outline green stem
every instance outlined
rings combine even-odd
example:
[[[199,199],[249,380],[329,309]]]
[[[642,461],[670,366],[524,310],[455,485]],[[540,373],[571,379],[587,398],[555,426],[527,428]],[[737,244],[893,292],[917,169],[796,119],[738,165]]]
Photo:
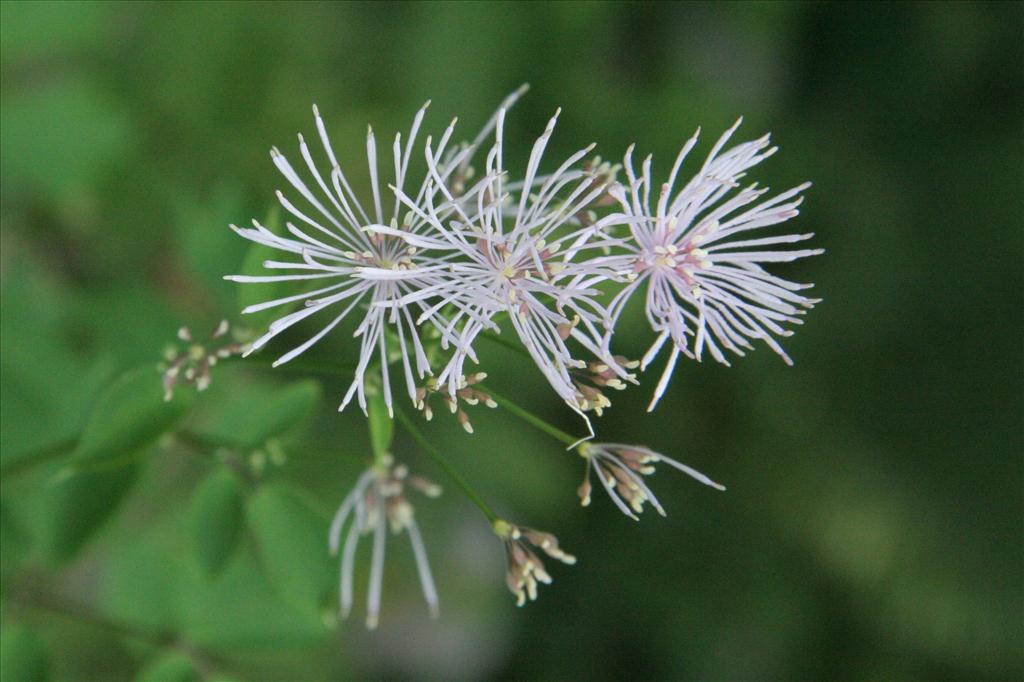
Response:
[[[482,384],[477,384],[475,387],[490,395],[499,405],[514,415],[525,421],[537,429],[558,440],[570,447],[578,442],[579,438],[574,437],[552,425],[506,398],[494,392],[490,387],[486,387]]]
[[[480,334],[480,337],[505,348],[511,350],[524,356],[529,358],[529,353],[524,349],[522,345],[516,344],[504,337],[490,331],[486,331]]]
[[[395,413],[398,420],[413,439],[445,472],[462,490],[480,510],[492,525],[498,517],[482,499],[466,482],[462,477],[447,461],[434,446],[430,444],[408,416],[401,409],[396,409]]]

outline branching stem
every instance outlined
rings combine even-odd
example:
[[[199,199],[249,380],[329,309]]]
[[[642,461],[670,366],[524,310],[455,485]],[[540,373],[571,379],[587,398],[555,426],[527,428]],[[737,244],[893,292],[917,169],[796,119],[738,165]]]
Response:
[[[396,408],[395,413],[398,420],[413,439],[445,472],[480,510],[492,524],[499,518],[491,509],[442,455],[423,435],[404,411]]]
[[[507,398],[495,392],[491,387],[480,384],[479,388],[491,396],[498,404],[509,412],[530,424],[535,428],[564,443],[569,447],[577,443],[581,440],[561,430],[523,408]]]

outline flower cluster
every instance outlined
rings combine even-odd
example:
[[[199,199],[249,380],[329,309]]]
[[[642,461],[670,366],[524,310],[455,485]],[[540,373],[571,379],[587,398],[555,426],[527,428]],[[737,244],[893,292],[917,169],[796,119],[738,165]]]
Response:
[[[668,341],[672,349],[651,401],[652,409],[666,389],[680,354],[699,361],[705,352],[727,364],[725,350],[740,355],[759,339],[790,362],[778,341],[817,301],[800,293],[811,285],[793,283],[766,271],[763,265],[816,255],[820,250],[778,248],[809,239],[813,235],[750,236],[796,216],[806,183],[771,197],[755,184],[741,189],[740,181],[750,169],[775,152],[767,136],[726,148],[739,123],[717,141],[696,174],[676,190],[683,162],[698,141],[696,134],[683,145],[666,182],[655,188],[650,155],[636,171],[630,148],[624,158],[625,184],[616,181],[619,168],[590,155],[594,145],[585,146],[544,173],[541,168],[558,119],[557,111],[534,143],[522,175],[513,175],[506,160],[505,117],[523,89],[511,94],[472,143],[454,144],[455,120],[436,138],[427,136],[421,151],[425,169],[413,180],[410,165],[428,105],[417,111],[407,137],[394,136],[390,177],[382,179],[375,134],[368,130],[366,145],[371,200],[361,201],[339,165],[319,111],[314,107],[315,127],[330,169],[322,174],[303,136],[298,140],[306,178],[275,147],[271,159],[294,190],[292,197],[278,191],[278,201],[291,217],[281,235],[254,221],[252,228],[233,228],[243,237],[293,256],[292,260],[265,262],[266,268],[283,274],[228,276],[236,282],[296,281],[316,287],[247,308],[246,313],[303,302],[301,309],[285,313],[249,348],[251,353],[303,320],[326,312],[318,332],[277,359],[279,365],[303,353],[358,310],[359,360],[340,410],[354,398],[365,411],[366,372],[378,363],[387,406],[393,406],[390,374],[400,372],[411,404],[422,406],[424,385],[454,402],[473,374],[466,362],[478,363],[475,342],[484,333],[500,333],[505,322],[558,396],[576,412],[600,411],[611,403],[607,390],[638,381],[632,368],[646,369]],[[656,337],[640,363],[628,362],[611,351],[614,334],[626,304],[645,287],[645,314]],[[492,133],[493,139],[478,175],[470,162]],[[607,304],[608,287],[620,287]]]
[[[800,246],[814,235],[765,231],[797,216],[808,182],[775,194],[743,180],[749,171],[776,152],[767,136],[729,146],[740,121],[722,135],[688,179],[680,180],[684,163],[698,143],[699,130],[683,144],[664,182],[657,184],[650,154],[637,167],[631,146],[617,165],[593,155],[593,143],[552,162],[548,150],[561,111],[557,110],[534,141],[524,165],[510,163],[506,147],[506,116],[526,87],[509,94],[471,142],[459,142],[454,119],[437,135],[421,134],[429,102],[415,113],[408,134],[394,136],[387,163],[378,163],[377,137],[368,129],[365,150],[369,181],[350,183],[337,158],[318,108],[312,107],[319,150],[298,136],[299,164],[294,165],[275,147],[270,156],[291,189],[276,196],[288,217],[282,229],[258,223],[234,229],[241,237],[284,254],[263,264],[270,273],[227,276],[238,283],[292,282],[296,292],[245,308],[244,314],[278,307],[282,315],[246,350],[247,355],[321,312],[318,330],[278,357],[275,367],[304,353],[351,318],[350,332],[358,341],[358,358],[339,411],[354,401],[367,413],[367,395],[380,383],[381,413],[394,418],[396,390],[429,420],[441,403],[468,433],[474,433],[464,405],[509,406],[509,402],[483,386],[476,343],[487,336],[528,356],[556,395],[585,421],[590,435],[580,441],[542,422],[539,428],[574,448],[587,464],[578,494],[583,506],[590,505],[593,475],[620,511],[636,520],[647,502],[663,516],[665,511],[645,481],[660,462],[718,490],[725,488],[694,469],[644,446],[587,442],[594,434],[589,417],[611,406],[611,394],[634,384],[667,346],[668,356],[647,410],[653,410],[666,391],[680,356],[729,364],[729,354],[743,356],[759,340],[791,364],[780,343],[819,300],[805,295],[811,285],[791,282],[766,268],[823,252]],[[378,621],[386,528],[409,533],[426,601],[436,613],[437,596],[419,531],[403,492],[406,485],[434,491],[379,451],[377,459],[342,504],[329,531],[331,552],[341,551],[341,613],[351,609],[354,553],[360,536],[373,534],[367,625],[374,628]],[[490,520],[507,553],[506,582],[520,605],[536,598],[538,585],[552,581],[538,553],[570,565],[576,558],[562,551],[553,535],[499,520],[447,465],[443,466]],[[628,305],[641,298],[652,341],[640,359],[626,358],[613,348]],[[428,452],[432,449],[400,413],[407,429]],[[539,420],[517,406],[513,412],[538,427]],[[352,520],[341,549],[343,525]]]

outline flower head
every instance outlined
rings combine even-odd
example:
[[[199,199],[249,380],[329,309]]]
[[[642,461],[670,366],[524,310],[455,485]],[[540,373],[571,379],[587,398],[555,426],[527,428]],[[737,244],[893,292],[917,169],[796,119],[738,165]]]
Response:
[[[594,285],[617,274],[604,264],[615,258],[589,255],[612,244],[602,230],[621,216],[614,215],[595,222],[578,218],[586,209],[607,194],[608,186],[597,180],[597,174],[576,167],[594,145],[574,153],[550,175],[539,176],[540,163],[557,121],[557,112],[533,146],[523,181],[509,184],[503,158],[504,109],[499,111],[495,127],[495,143],[486,157],[485,176],[458,199],[445,186],[443,152],[428,141],[426,152],[433,190],[423,204],[396,188],[397,197],[430,228],[419,234],[403,234],[385,226],[380,232],[404,238],[409,244],[438,255],[435,268],[427,274],[428,286],[400,300],[401,305],[431,299],[430,312],[452,308],[451,321],[460,325],[458,345],[447,366],[438,375],[437,383],[448,382],[450,394],[455,392],[465,376],[465,359],[472,356],[472,342],[484,329],[498,330],[494,317],[506,312],[521,342],[558,395],[577,411],[604,407],[604,403],[594,401],[580,385],[577,374],[588,366],[567,345],[570,337],[620,377],[629,381],[633,377],[602,349],[599,327],[606,313],[596,300]],[[431,198],[443,196],[442,213]]]
[[[372,282],[357,276],[362,267],[376,267],[392,272],[419,270],[422,260],[402,240],[367,234],[363,228],[370,223],[387,221],[406,230],[415,227],[403,221],[396,205],[386,213],[379,186],[376,140],[372,129],[367,130],[366,151],[372,190],[372,205],[368,211],[358,199],[338,163],[318,109],[314,106],[316,129],[331,167],[329,174],[330,186],[318,169],[305,139],[299,134],[300,153],[319,195],[306,182],[277,148],[270,151],[274,164],[306,204],[305,210],[279,191],[277,199],[295,221],[286,223],[289,236],[279,236],[253,220],[253,228],[233,228],[241,237],[299,257],[288,262],[268,261],[263,265],[270,270],[285,270],[288,274],[257,276],[232,275],[226,278],[241,283],[282,281],[313,282],[317,288],[245,308],[243,314],[304,301],[304,307],[273,322],[267,332],[253,343],[250,352],[263,347],[269,340],[303,320],[328,309],[332,316],[315,335],[274,362],[275,367],[300,355],[331,331],[362,303],[365,313],[354,334],[361,338],[359,359],[353,380],[339,409],[344,409],[354,394],[365,411],[365,373],[371,360],[381,357],[386,404],[391,407],[391,391],[387,373],[389,353],[399,352],[410,399],[415,395],[414,371],[421,378],[430,368],[410,311],[399,307],[386,310],[372,303],[400,298],[406,287],[415,286],[415,277],[398,282],[386,277]],[[394,139],[394,182],[398,187],[405,184],[410,154],[426,110],[426,105],[418,111],[403,149],[400,132]]]
[[[533,548],[538,548],[550,557],[568,565],[575,565],[576,558],[560,549],[556,537],[552,534],[514,525],[506,521],[500,519],[493,522],[493,530],[504,542],[507,563],[506,582],[510,590],[517,597],[517,606],[523,606],[527,600],[536,600],[538,583],[549,584],[553,581]]]
[[[208,389],[211,379],[211,368],[221,359],[244,353],[244,345],[233,340],[224,340],[230,332],[230,325],[227,320],[222,320],[210,335],[207,345],[196,342],[190,329],[186,326],[180,327],[177,334],[178,340],[186,344],[184,350],[171,345],[165,353],[165,362],[160,365],[165,402],[172,400],[174,388],[179,384],[194,385],[199,392]],[[217,345],[213,348],[208,346]]]
[[[380,462],[362,474],[353,489],[342,502],[331,524],[329,534],[329,546],[332,556],[336,556],[341,548],[340,601],[341,617],[345,618],[351,612],[355,553],[360,537],[373,533],[373,541],[366,621],[367,628],[374,629],[379,620],[387,527],[394,535],[406,530],[412,546],[424,596],[433,617],[439,614],[439,601],[420,532],[414,518],[414,509],[404,494],[407,485],[430,497],[437,497],[441,492],[440,487],[422,478],[409,475],[406,465],[396,465],[389,454]],[[341,543],[344,526],[351,516],[353,521],[348,526],[343,549]]]
[[[719,490],[725,490],[724,486],[718,484],[702,473],[675,460],[642,446],[605,443],[587,443],[577,445],[577,451],[586,462],[585,479],[577,491],[583,506],[589,506],[592,492],[591,473],[595,472],[599,481],[617,507],[630,518],[637,520],[645,502],[650,502],[660,515],[666,517],[666,513],[642,477],[655,474],[655,464],[662,462],[683,472],[704,484]]]
[[[249,353],[261,348],[274,337],[319,312],[330,311],[319,332],[275,361],[275,366],[288,362],[313,346],[356,310],[363,314],[353,336],[360,338],[360,351],[354,377],[338,409],[342,411],[355,396],[362,410],[366,409],[366,372],[371,362],[380,358],[385,403],[392,409],[392,396],[388,365],[398,356],[408,397],[416,404],[417,383],[432,371],[415,317],[428,318],[448,343],[458,344],[450,324],[439,311],[427,311],[425,302],[417,301],[415,313],[408,298],[431,283],[423,276],[447,265],[401,238],[418,232],[425,224],[416,211],[402,211],[400,200],[382,196],[376,139],[372,129],[368,129],[366,147],[372,202],[363,206],[338,163],[318,108],[312,107],[318,135],[331,170],[322,175],[303,136],[299,135],[299,150],[314,189],[276,147],[271,152],[272,161],[301,199],[294,201],[279,191],[276,198],[295,222],[286,222],[288,236],[278,235],[253,220],[253,228],[232,227],[241,237],[293,255],[297,260],[264,262],[266,268],[288,273],[259,276],[235,275],[226,278],[239,283],[291,281],[315,285],[314,289],[247,307],[243,314],[303,302],[304,307],[273,322],[265,334],[252,343]],[[404,145],[399,132],[392,145],[393,171],[390,184],[398,194],[409,187],[409,165],[414,147],[429,101],[416,113]],[[437,199],[439,187],[424,177],[405,200],[416,206],[430,204],[438,216],[445,217],[455,209],[446,199]],[[454,148],[434,172],[442,185],[450,181],[457,171],[463,173],[479,142]],[[511,106],[522,92],[523,87],[505,99],[504,105]],[[454,121],[442,139],[442,147],[446,146],[454,128]],[[483,136],[493,127],[493,121],[484,127]],[[370,226],[389,228],[388,235]]]
[[[822,253],[821,249],[779,249],[779,245],[793,244],[813,237],[813,233],[749,238],[750,233],[796,217],[807,182],[762,201],[768,190],[754,184],[733,193],[748,170],[775,152],[767,136],[721,151],[738,126],[739,120],[716,143],[698,173],[674,195],[673,188],[682,163],[697,141],[697,133],[684,145],[673,166],[668,181],[661,185],[654,211],[649,203],[653,185],[650,156],[644,160],[639,176],[634,170],[631,147],[623,163],[629,182],[628,191],[616,191],[629,222],[632,239],[625,243],[634,280],[618,293],[609,306],[608,329],[612,329],[631,295],[645,282],[647,286],[645,311],[649,323],[659,335],[644,357],[640,366],[645,369],[669,339],[673,349],[650,405],[651,410],[663,394],[680,353],[699,360],[705,349],[718,361],[728,365],[725,349],[742,356],[753,340],[763,341],[791,365],[791,361],[774,337],[792,335],[785,325],[801,323],[801,316],[819,301],[799,294],[813,285],[793,283],[766,271],[762,264],[789,261]]]

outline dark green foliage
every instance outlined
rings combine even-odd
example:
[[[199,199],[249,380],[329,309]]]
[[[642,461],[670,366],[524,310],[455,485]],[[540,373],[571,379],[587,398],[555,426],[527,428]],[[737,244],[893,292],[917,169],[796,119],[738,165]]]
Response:
[[[87,541],[107,520],[115,512],[136,478],[138,463],[130,462],[117,468],[73,473],[54,485],[51,494],[51,525],[49,535],[49,555],[54,561],[65,562],[73,558]]]
[[[91,414],[80,439],[71,457],[68,475],[78,472],[112,469],[127,465],[133,459],[141,455],[162,435],[172,429],[187,413],[192,401],[192,391],[187,388],[175,391],[171,400],[165,400],[159,379],[160,375],[154,367],[144,367],[129,372],[119,378],[101,394]]]
[[[244,450],[262,447],[268,440],[285,436],[299,428],[321,405],[322,390],[316,380],[303,380],[284,385],[246,386],[242,395],[222,398],[201,421],[200,429],[203,435]]]
[[[243,493],[237,475],[224,468],[219,468],[208,476],[197,488],[191,500],[190,521],[191,532],[197,559],[204,570],[211,576],[217,575],[236,549],[242,536],[244,522]]]

